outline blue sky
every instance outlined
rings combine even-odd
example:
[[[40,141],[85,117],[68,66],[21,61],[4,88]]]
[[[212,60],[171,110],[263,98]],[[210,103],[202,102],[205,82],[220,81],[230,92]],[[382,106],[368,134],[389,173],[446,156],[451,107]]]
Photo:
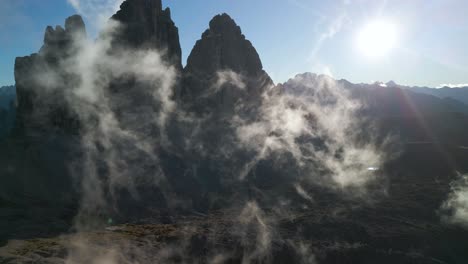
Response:
[[[216,14],[225,12],[231,15],[241,27],[247,38],[251,40],[261,57],[266,71],[271,75],[275,82],[282,82],[298,73],[307,72],[326,73],[338,79],[346,79],[353,82],[394,81],[403,84],[434,87],[444,84],[468,83],[468,17],[465,13],[468,8],[468,0],[339,0],[333,1],[309,0],[166,0],[162,3],[171,8],[174,20],[179,29],[184,58],[184,62],[196,41],[207,27],[210,19]],[[14,83],[13,69],[15,57],[28,55],[39,50],[42,43],[44,30],[47,25],[62,25],[66,17],[81,11],[84,16],[91,38],[96,36],[103,17],[109,16],[121,0],[0,0],[0,86]],[[368,57],[357,46],[357,39],[363,28],[374,21],[385,21],[395,27],[396,35],[395,45],[383,55],[378,57]],[[71,1],[81,4],[79,9],[72,6]]]

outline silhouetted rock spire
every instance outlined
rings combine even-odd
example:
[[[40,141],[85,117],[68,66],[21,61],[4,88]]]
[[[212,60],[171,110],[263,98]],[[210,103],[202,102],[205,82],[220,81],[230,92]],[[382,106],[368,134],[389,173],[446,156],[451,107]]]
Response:
[[[181,49],[179,39],[178,29],[175,25],[171,18],[171,13],[169,8],[163,10],[161,0],[127,0],[120,5],[120,10],[111,19],[120,22],[122,27],[118,34],[114,44],[136,48],[140,48],[157,49],[165,53],[165,58],[171,63],[175,65],[180,69],[182,68],[181,59]]]
[[[86,36],[86,30],[84,22],[81,16],[77,15],[73,15],[73,16],[68,17],[65,22],[65,31],[80,38],[85,38]]]
[[[46,28],[44,36],[44,43],[40,51],[41,54],[47,56],[62,56],[65,51],[70,49],[75,41],[79,41],[85,39],[87,35],[84,22],[80,15],[75,15],[66,19],[65,24],[65,29],[61,26],[56,26],[55,29],[53,27],[49,26]]]
[[[222,70],[231,70],[238,73],[242,73],[251,76],[261,73],[263,68],[260,58],[257,52],[250,42],[245,37],[242,33],[240,28],[230,16],[226,14],[222,14],[214,17],[209,24],[209,28],[202,34],[202,38],[197,42],[189,57],[187,62],[186,71],[191,73],[203,75],[204,74],[212,74]]]
[[[209,27],[202,35],[201,39],[197,41],[189,57],[184,71],[181,91],[178,95],[183,105],[192,111],[203,114],[214,113],[221,119],[231,115],[238,115],[246,118],[254,116],[262,101],[261,95],[274,83],[264,70],[259,56],[252,44],[242,33],[240,28],[228,14],[222,14],[214,17],[210,22]]]
[[[15,63],[15,77],[17,93],[17,117],[15,125],[16,132],[32,134],[39,136],[50,130],[58,130],[76,133],[78,126],[76,116],[72,113],[67,105],[64,97],[66,93],[64,89],[72,89],[74,82],[72,76],[62,67],[61,62],[75,55],[77,51],[77,42],[86,38],[86,32],[85,25],[82,18],[77,14],[66,19],[64,28],[60,26],[53,27],[49,26],[45,29],[44,44],[38,53],[23,57],[17,57]]]

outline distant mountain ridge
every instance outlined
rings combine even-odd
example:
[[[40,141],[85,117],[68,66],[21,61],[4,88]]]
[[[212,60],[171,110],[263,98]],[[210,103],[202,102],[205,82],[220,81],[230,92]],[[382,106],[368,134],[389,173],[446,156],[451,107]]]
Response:
[[[369,107],[368,111],[373,111],[372,115],[414,115],[409,108],[415,107],[415,110],[425,113],[458,112],[468,114],[468,104],[456,97],[444,97],[434,94],[440,89],[431,88],[417,89],[413,87],[399,85],[392,81],[385,83],[378,82],[372,83],[352,83],[344,79],[337,80],[327,75],[311,73],[303,73],[297,75],[286,82],[277,86],[281,89],[290,88],[295,93],[302,93],[312,91],[303,87],[301,88],[294,85],[294,83],[306,82],[315,85],[326,82],[336,84],[346,89],[350,90],[353,97],[360,100]],[[400,112],[406,109],[410,112]],[[468,96],[468,88],[466,92]]]
[[[450,87],[446,86],[439,88],[413,86],[398,84],[392,80],[385,83],[384,82],[364,83],[351,83],[345,79],[335,80],[340,83],[345,84],[348,86],[351,85],[355,87],[372,87],[379,88],[377,87],[388,88],[398,88],[403,89],[409,91],[413,93],[429,95],[437,97],[444,100],[449,104],[457,105],[462,108],[465,106],[459,104],[462,103],[468,106],[468,87]],[[322,74],[318,74],[310,73],[320,78],[332,78]]]
[[[442,98],[448,98],[455,99],[462,102],[466,104],[468,104],[468,87],[456,87],[452,88],[448,87],[437,88],[417,87],[407,87],[408,90],[415,92],[429,94]]]
[[[369,118],[380,124],[383,133],[390,131],[400,135],[402,142],[427,142],[454,145],[468,145],[468,105],[451,98],[442,98],[428,94],[414,92],[398,85],[390,83],[386,84],[379,83],[367,84],[355,84],[345,80],[336,80],[329,76],[310,73],[299,74],[282,84],[278,84],[278,88],[283,93],[299,96],[310,96],[317,92],[315,87],[326,86],[335,86],[348,91],[350,96],[362,105],[358,113],[364,118]]]
[[[374,84],[379,84],[385,87],[397,87],[411,91],[416,93],[427,94],[435,96],[443,99],[448,98],[454,99],[468,105],[468,87],[450,87],[446,86],[438,88],[426,87],[415,86],[401,85],[393,81],[390,81],[386,83],[381,82],[377,82]]]
[[[10,85],[12,86],[6,86],[0,87],[0,108],[2,108],[6,110],[9,109],[10,103],[15,101],[16,99],[16,89],[14,85]]]

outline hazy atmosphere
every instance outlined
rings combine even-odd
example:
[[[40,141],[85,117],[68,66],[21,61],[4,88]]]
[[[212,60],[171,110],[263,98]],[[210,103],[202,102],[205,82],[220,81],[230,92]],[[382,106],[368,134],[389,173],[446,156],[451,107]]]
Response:
[[[468,6],[464,1],[333,1],[121,0],[0,0],[0,263],[81,264],[220,263],[303,263],[308,264],[373,263],[468,264],[468,50],[468,20],[464,13]]]

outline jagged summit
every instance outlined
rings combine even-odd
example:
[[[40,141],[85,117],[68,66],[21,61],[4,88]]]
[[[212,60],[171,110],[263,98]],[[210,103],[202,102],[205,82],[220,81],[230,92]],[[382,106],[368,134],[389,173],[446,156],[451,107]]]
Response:
[[[125,0],[120,6],[120,10],[116,14],[111,17],[121,22],[130,21],[135,18],[136,15],[142,15],[151,14],[157,16],[163,14],[162,5],[162,0]],[[170,19],[170,10],[168,13]],[[147,17],[142,17],[143,20]],[[166,9],[169,10],[169,8]]]
[[[216,16],[210,21],[208,29],[202,34],[201,39],[197,41],[188,58],[183,74],[183,79],[179,96],[185,107],[199,114],[215,113],[222,118],[235,115],[242,116],[256,116],[252,113],[257,111],[262,101],[262,94],[273,85],[273,81],[264,70],[259,55],[251,43],[242,33],[241,29],[231,17],[225,13]]]
[[[182,52],[180,45],[178,30],[171,18],[171,13],[169,7],[163,10],[161,0],[126,0],[121,4],[120,9],[111,19],[117,21],[121,24],[122,28],[119,32],[115,44],[119,46],[129,46],[135,48],[146,48],[157,49],[164,52],[167,60],[182,70],[181,57]]]
[[[228,14],[224,13],[222,14],[216,15],[209,23],[210,29],[213,33],[217,34],[221,34],[225,32],[233,31],[237,34],[242,35],[241,30],[241,29],[236,23]]]
[[[84,22],[81,16],[77,15],[74,15],[67,18],[65,22],[65,29],[61,26],[56,26],[55,29],[51,26],[48,26],[45,31],[44,38],[44,43],[42,48],[40,52],[45,55],[54,55],[58,49],[67,49],[72,42],[77,40],[86,38],[87,34]]]
[[[15,78],[17,94],[17,115],[15,123],[15,131],[20,134],[24,133],[37,136],[42,136],[58,129],[72,133],[76,132],[78,126],[76,121],[76,117],[70,112],[66,104],[65,95],[73,86],[75,80],[70,75],[63,67],[61,63],[71,57],[75,56],[77,51],[76,44],[81,40],[86,38],[86,28],[81,16],[76,15],[66,18],[64,28],[60,26],[53,27],[49,26],[45,29],[44,42],[39,52],[28,56],[15,58]],[[46,78],[42,76],[54,76],[54,78]]]
[[[242,33],[240,28],[230,16],[224,13],[216,16],[210,21],[209,28],[202,35],[201,39],[197,42],[188,58],[187,65],[185,71],[198,75],[209,74],[213,74],[221,70],[231,70],[235,72],[242,73],[251,76],[255,76],[263,72],[263,67],[259,56],[257,52],[250,41],[246,39]]]
[[[66,32],[70,32],[72,34],[79,34],[80,37],[86,37],[86,30],[84,22],[81,16],[79,15],[75,15],[68,17],[65,21],[65,30]]]

